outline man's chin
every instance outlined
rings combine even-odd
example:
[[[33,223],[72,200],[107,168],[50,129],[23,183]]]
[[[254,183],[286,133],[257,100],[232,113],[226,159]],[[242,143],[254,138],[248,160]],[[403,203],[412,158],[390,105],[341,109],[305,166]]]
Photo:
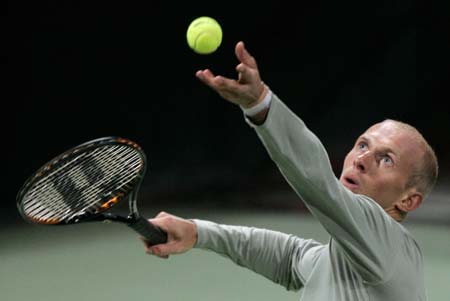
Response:
[[[358,188],[349,188],[349,190],[356,194],[359,194],[360,193]]]
[[[351,191],[356,194],[361,194],[361,191],[359,186],[357,185],[348,184],[344,184],[345,187]]]
[[[347,187],[349,190],[355,194],[364,195],[368,197],[370,197],[365,191],[360,188],[362,187],[350,187],[352,188]]]

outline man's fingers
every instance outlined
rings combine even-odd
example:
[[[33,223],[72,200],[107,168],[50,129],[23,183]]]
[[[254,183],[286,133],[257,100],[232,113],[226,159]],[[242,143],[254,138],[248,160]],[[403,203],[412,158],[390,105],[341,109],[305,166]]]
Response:
[[[237,65],[236,70],[239,74],[239,77],[238,82],[244,84],[252,82],[256,80],[260,81],[255,77],[257,76],[254,71],[247,65],[243,63],[239,63],[241,64]]]
[[[153,247],[148,248],[148,251],[146,250],[147,253],[155,255],[159,257],[166,258],[168,258],[169,255],[174,254],[178,254],[179,252],[178,248],[176,243],[165,243],[167,244],[162,244],[151,246]]]
[[[241,41],[237,43],[235,49],[235,54],[238,59],[240,62],[245,64],[252,68],[257,68],[257,64],[256,61],[253,56],[252,57],[248,51],[247,51],[243,42]]]
[[[147,220],[154,225],[160,228],[168,234],[168,242],[155,245],[151,245],[149,241],[142,237],[140,238],[144,243],[145,252],[162,258],[167,258],[172,254],[179,254],[185,252],[194,246],[197,238],[197,229],[195,223],[192,221],[186,220],[173,215],[162,212],[155,218]]]
[[[222,76],[216,76],[208,69],[204,69],[206,70],[201,70],[196,73],[196,76],[204,83],[213,89],[217,91],[219,91],[223,86],[228,84],[232,80],[228,79],[227,79]]]
[[[238,83],[236,80],[227,78],[222,76],[214,76],[214,75],[210,70],[207,69],[203,70],[197,71],[196,76],[203,82],[210,87],[215,90],[219,93],[225,93],[229,90],[235,91],[240,88]]]
[[[153,247],[147,247],[146,245],[145,249],[145,253],[152,255],[153,255],[157,256],[161,258],[168,259],[169,257],[169,255],[165,255],[157,254],[157,252],[156,252],[151,248]]]
[[[177,252],[176,244],[174,242],[170,242],[163,244],[155,245],[151,245],[151,243],[143,237],[139,237],[144,243],[144,249],[145,253],[157,256],[161,258],[163,258],[168,259],[169,255]],[[156,224],[155,222],[152,223]],[[158,225],[161,226],[161,224]]]
[[[204,69],[206,70],[200,70],[196,72],[196,76],[203,82],[208,85],[210,85],[210,83],[214,77],[214,74],[208,69]]]
[[[166,224],[171,217],[167,214],[161,217],[158,217],[150,219],[148,219],[149,222],[154,225],[158,227],[165,232],[168,233],[169,231],[167,224]]]
[[[164,243],[166,244],[151,245],[149,241],[142,237],[141,238],[141,239],[144,243],[144,247],[145,253],[158,256],[159,257],[164,258],[168,258],[170,254],[178,253],[177,252],[176,244],[174,242]]]
[[[162,211],[155,217],[158,218],[164,217],[169,215],[169,214],[163,211]]]
[[[216,76],[208,69],[204,69],[206,70],[201,70],[197,71],[196,75],[199,79],[212,88],[218,90],[228,87],[233,87],[233,89],[236,85],[236,81],[222,76]]]
[[[213,86],[219,91],[228,90],[232,90],[234,91],[240,88],[239,85],[236,80],[227,78],[222,76],[216,76],[213,80]]]

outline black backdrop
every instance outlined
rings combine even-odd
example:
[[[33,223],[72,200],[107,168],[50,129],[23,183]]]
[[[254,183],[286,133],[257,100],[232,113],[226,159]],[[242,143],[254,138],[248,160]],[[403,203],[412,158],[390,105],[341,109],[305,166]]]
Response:
[[[65,149],[93,138],[112,135],[122,136],[135,140],[143,146],[150,158],[150,167],[144,191],[153,192],[166,201],[189,201],[192,205],[206,198],[218,205],[226,202],[225,192],[264,191],[287,187],[252,130],[246,125],[238,108],[226,102],[194,77],[197,69],[209,68],[216,73],[234,77],[236,62],[233,46],[242,39],[258,62],[262,78],[283,101],[302,118],[322,140],[330,155],[330,159],[337,174],[344,157],[356,137],[373,123],[388,118],[400,119],[417,126],[435,149],[441,160],[441,174],[447,174],[449,158],[448,60],[449,46],[448,5],[435,3],[432,8],[413,1],[314,1],[288,4],[281,1],[250,3],[238,1],[176,3],[167,1],[93,1],[85,2],[62,0],[11,4],[8,8],[7,25],[10,41],[7,45],[8,79],[4,88],[12,93],[2,102],[11,104],[11,108],[3,110],[6,136],[14,145],[7,148],[6,164],[9,173],[6,198],[2,202],[2,212],[8,216],[15,216],[14,197],[22,183],[32,171]],[[196,54],[187,47],[185,33],[190,21],[201,15],[213,16],[222,24],[224,35],[222,46],[213,54],[205,56]]]

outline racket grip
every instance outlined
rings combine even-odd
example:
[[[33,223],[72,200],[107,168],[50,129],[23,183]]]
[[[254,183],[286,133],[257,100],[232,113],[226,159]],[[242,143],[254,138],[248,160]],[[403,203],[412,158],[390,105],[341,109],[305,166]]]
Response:
[[[162,230],[158,227],[149,222],[148,220],[142,217],[138,217],[127,225],[138,233],[142,235],[145,239],[149,241],[150,245],[155,245],[165,243],[167,242],[167,234]]]

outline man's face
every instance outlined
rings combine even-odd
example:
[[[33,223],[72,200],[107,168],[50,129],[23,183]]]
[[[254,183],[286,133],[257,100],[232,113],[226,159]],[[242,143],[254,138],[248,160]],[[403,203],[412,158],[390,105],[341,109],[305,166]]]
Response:
[[[353,148],[347,155],[345,159],[342,173],[339,181],[350,190],[355,193],[362,194],[371,197],[385,209],[392,207],[394,203],[403,199],[406,195],[405,186],[414,165],[419,157],[421,150],[410,132],[398,126],[395,122],[389,121],[385,121],[371,127],[362,135],[357,140]]]

